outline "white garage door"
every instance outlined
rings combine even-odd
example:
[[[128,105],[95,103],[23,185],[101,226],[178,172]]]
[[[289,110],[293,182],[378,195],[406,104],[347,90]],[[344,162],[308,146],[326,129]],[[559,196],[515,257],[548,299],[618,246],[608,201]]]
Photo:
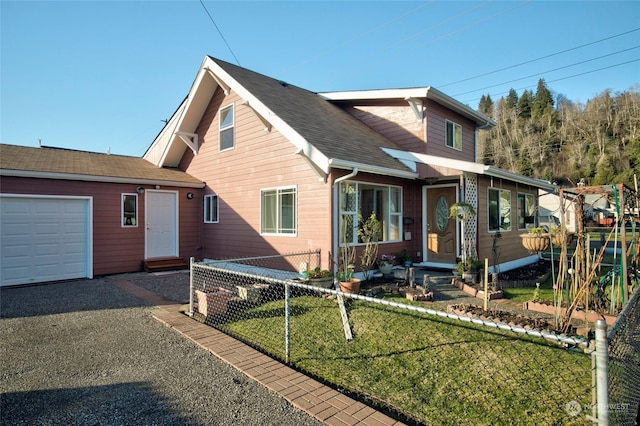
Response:
[[[1,195],[0,200],[0,228],[1,232],[0,255],[0,285],[5,286],[87,277],[92,278],[91,253],[91,229],[90,216],[91,204],[88,198],[33,197]]]

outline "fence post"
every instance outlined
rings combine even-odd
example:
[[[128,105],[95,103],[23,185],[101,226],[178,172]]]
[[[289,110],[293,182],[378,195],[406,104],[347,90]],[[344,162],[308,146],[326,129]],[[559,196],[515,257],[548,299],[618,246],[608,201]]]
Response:
[[[286,363],[289,363],[290,353],[290,287],[288,282],[285,282],[285,359]]]
[[[603,319],[596,320],[596,374],[597,380],[596,384],[597,396],[597,419],[599,425],[609,426],[609,419],[608,382],[608,368],[609,358],[608,353],[607,324]]]
[[[195,259],[194,257],[190,257],[190,268],[189,289],[189,316],[192,317],[194,312],[193,306],[194,282],[193,284],[194,276],[194,267]]]

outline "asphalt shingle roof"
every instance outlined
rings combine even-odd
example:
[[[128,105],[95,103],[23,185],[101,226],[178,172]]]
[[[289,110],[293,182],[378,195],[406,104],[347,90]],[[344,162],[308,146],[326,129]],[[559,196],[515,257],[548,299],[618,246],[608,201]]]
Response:
[[[324,99],[318,94],[212,57],[209,57],[273,112],[282,119],[307,141],[328,158],[364,164],[406,172],[411,170],[378,148],[382,147],[400,149],[397,145],[387,139],[339,107]]]
[[[142,158],[126,156],[105,154],[48,147],[30,147],[0,144],[0,170],[8,170],[58,174],[83,175],[119,179],[142,179],[163,182],[178,182],[199,186],[203,183],[183,171],[175,169],[159,168]]]

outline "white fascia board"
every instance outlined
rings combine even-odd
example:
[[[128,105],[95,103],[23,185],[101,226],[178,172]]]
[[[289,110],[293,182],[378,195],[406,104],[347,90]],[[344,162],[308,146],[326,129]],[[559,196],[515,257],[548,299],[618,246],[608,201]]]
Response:
[[[500,178],[543,189],[550,191],[555,191],[558,187],[546,181],[538,179],[531,178],[490,166],[471,162],[447,158],[412,152],[385,148],[380,148],[389,155],[401,161],[410,161],[430,165],[434,165],[457,170],[464,172]]]
[[[388,99],[404,99],[408,97],[413,98],[425,98],[429,89],[427,86],[423,88],[393,89],[367,90],[344,91],[340,92],[327,92],[319,93],[319,95],[325,99],[334,101],[351,100],[365,100]]]
[[[398,177],[408,179],[416,179],[419,174],[409,171],[404,172],[404,171],[374,166],[367,164],[358,163],[354,162],[336,159],[329,159],[329,165],[333,168],[351,170],[355,168],[361,173],[367,173]]]
[[[242,86],[211,59],[208,56],[205,61],[207,67],[233,90],[241,98],[249,103],[250,107],[258,113],[274,127],[298,149],[296,151],[301,150],[323,173],[328,174],[330,167],[328,158],[314,147],[304,138],[283,120],[267,107],[256,97]]]
[[[477,111],[436,89],[430,86],[417,88],[397,89],[365,90],[361,91],[327,92],[318,94],[328,100],[336,101],[355,100],[397,99],[416,98],[426,98],[431,99],[438,103],[471,119],[481,126],[478,128],[484,128],[493,127],[497,124]]]
[[[0,169],[0,176],[50,179],[59,180],[87,181],[89,182],[112,183],[139,184],[170,186],[189,188],[204,188],[205,183],[194,183],[174,181],[155,180],[151,179],[117,177],[103,176],[85,175],[65,173],[41,172],[36,171],[20,170]]]

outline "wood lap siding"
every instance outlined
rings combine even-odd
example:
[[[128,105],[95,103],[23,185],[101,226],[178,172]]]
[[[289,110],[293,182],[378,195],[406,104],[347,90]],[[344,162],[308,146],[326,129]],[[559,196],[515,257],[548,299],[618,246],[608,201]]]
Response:
[[[491,179],[486,177],[478,177],[478,213],[478,243],[479,253],[489,258],[490,265],[493,263],[492,252],[493,237],[495,232],[488,232],[488,187],[511,190],[511,219],[512,227],[510,231],[501,231],[501,237],[498,244],[500,251],[500,262],[505,262],[514,260],[531,255],[522,245],[520,234],[526,232],[517,229],[517,192],[536,194],[535,188],[515,184],[515,183],[494,178],[492,187],[491,184]]]
[[[145,232],[144,220],[145,204],[144,194],[138,195],[138,226],[122,228],[121,223],[121,194],[126,193],[134,193],[138,184],[119,184],[45,179],[19,178],[2,176],[2,193],[19,194],[69,196],[93,196],[93,263],[95,276],[119,273],[141,271],[144,258]],[[181,219],[180,232],[181,241],[180,254],[185,259],[198,255],[197,247],[199,243],[198,230],[193,228],[198,224],[189,224]],[[180,218],[185,218],[193,214],[194,204],[187,203],[186,192],[199,192],[193,189],[180,188],[179,198],[180,206]],[[171,190],[176,188],[162,187],[162,189]]]
[[[427,100],[425,114],[427,122],[427,139],[426,154],[443,157],[473,162],[475,161],[475,123],[430,100]],[[462,151],[457,150],[446,146],[446,120],[449,120],[462,126]]]
[[[211,100],[196,131],[200,137],[201,145],[197,156],[187,152],[179,167],[207,184],[203,194],[217,194],[219,198],[219,224],[202,224],[202,256],[209,258],[225,258],[241,256],[255,256],[294,252],[319,248],[323,249],[323,259],[330,249],[331,227],[329,214],[331,191],[330,184],[320,182],[318,176],[302,156],[295,154],[297,148],[275,129],[265,133],[264,126],[249,107],[242,105],[242,99],[232,92],[227,96],[219,88]],[[260,234],[261,213],[260,208],[261,189],[285,187],[297,185],[298,236],[264,236]],[[218,109],[233,103],[235,110],[235,148],[219,152],[218,125]]]
[[[384,105],[355,105],[345,108],[349,113],[405,150],[423,152],[424,150],[424,131],[422,122],[418,121],[415,115],[407,103],[398,101],[399,102],[390,102]]]

